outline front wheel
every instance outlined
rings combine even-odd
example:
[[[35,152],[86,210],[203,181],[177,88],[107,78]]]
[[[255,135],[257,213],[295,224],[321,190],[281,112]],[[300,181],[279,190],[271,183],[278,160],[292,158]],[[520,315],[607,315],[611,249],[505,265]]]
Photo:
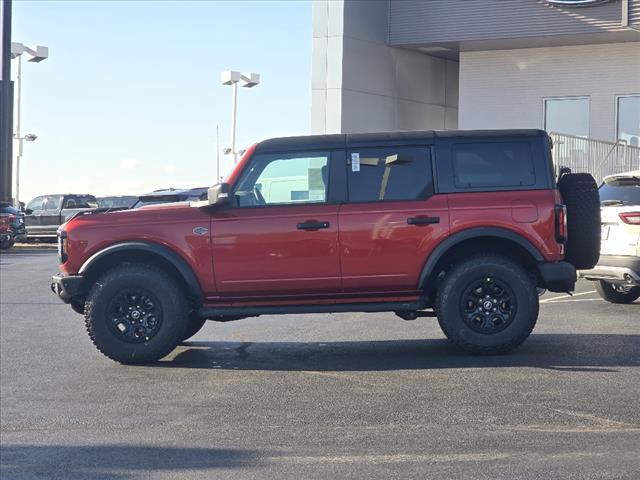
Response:
[[[12,238],[8,238],[1,241],[0,242],[0,249],[5,250],[10,249],[14,244],[15,243],[13,239]]]
[[[207,320],[206,318],[200,318],[194,314],[196,312],[192,312],[189,316],[186,330],[181,341],[185,341],[197,334],[203,327]]]
[[[598,281],[595,286],[596,290],[603,299],[611,303],[624,304],[628,304],[633,302],[640,297],[640,287],[626,286],[603,281]]]
[[[436,310],[441,328],[448,339],[461,348],[472,353],[489,355],[509,352],[522,343],[530,334],[536,323],[539,309],[538,296],[534,280],[521,265],[508,258],[497,255],[479,255],[456,264],[446,275],[438,291],[436,301]]]
[[[86,299],[85,308],[85,321],[88,332],[94,344],[106,356],[123,364],[140,364],[154,362],[171,352],[183,338],[186,332],[188,307],[184,294],[170,275],[154,266],[142,264],[123,264],[108,271],[97,280]]]

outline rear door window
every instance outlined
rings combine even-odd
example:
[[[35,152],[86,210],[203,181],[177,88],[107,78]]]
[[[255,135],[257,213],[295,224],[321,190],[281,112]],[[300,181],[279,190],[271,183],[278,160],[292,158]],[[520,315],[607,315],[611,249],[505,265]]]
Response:
[[[352,202],[369,202],[391,200],[416,200],[426,198],[433,193],[433,182],[429,146],[417,147],[364,148],[350,150],[347,157],[348,169],[348,199]]]
[[[484,143],[453,143],[452,148],[452,162],[455,188],[466,189],[501,187],[518,187],[535,185],[536,179],[531,148],[528,142],[486,142]]]

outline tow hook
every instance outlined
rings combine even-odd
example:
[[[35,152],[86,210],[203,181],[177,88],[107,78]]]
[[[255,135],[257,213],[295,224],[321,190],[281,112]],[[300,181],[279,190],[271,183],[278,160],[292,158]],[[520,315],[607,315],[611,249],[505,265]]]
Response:
[[[413,311],[406,310],[393,312],[398,316],[404,320],[409,321],[414,320],[419,317],[436,317],[436,313],[433,311],[423,311],[411,310]]]

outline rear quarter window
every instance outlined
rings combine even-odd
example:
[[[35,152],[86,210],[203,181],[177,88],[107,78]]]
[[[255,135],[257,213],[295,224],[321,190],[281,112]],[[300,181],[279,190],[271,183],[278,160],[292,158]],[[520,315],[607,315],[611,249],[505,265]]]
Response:
[[[526,142],[484,142],[482,143],[454,143],[451,148],[451,158],[454,180],[454,184],[457,189],[469,189],[503,187],[518,187],[535,185],[536,179],[532,153],[530,144]]]

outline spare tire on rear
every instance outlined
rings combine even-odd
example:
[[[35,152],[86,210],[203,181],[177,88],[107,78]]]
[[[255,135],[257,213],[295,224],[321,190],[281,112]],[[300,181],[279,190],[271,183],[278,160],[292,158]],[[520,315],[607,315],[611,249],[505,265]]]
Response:
[[[593,176],[587,173],[571,173],[562,175],[558,182],[558,186],[567,209],[567,220],[568,238],[565,248],[565,259],[579,269],[591,269],[597,264],[600,254],[601,232],[600,203],[598,188]]]

